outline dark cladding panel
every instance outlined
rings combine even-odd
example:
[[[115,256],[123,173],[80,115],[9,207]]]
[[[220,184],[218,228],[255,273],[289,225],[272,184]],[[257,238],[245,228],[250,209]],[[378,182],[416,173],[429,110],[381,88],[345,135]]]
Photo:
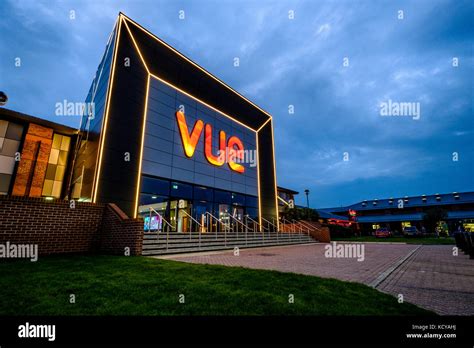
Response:
[[[97,202],[116,202],[127,215],[133,216],[135,212],[135,200],[137,188],[143,119],[145,104],[148,75],[134,47],[128,32],[122,25],[120,39],[118,43],[117,60],[111,94],[110,107],[104,142],[102,164],[98,183]],[[124,64],[126,58],[130,58],[130,66]]]
[[[272,123],[270,120],[258,133],[258,147],[260,183],[260,197],[262,212],[262,216],[267,219],[276,218],[277,214],[276,208],[276,186],[274,170],[273,136],[272,131]]]
[[[211,124],[213,128],[213,152],[217,151],[218,131],[222,130],[226,132],[227,137],[238,136],[247,151],[255,151],[255,132],[235,122],[195,100],[173,89],[153,77],[150,86],[148,109],[142,172],[144,174],[207,186],[211,186],[236,192],[257,195],[257,168],[247,163],[242,164],[245,168],[245,173],[237,173],[232,171],[227,164],[220,167],[209,164],[204,155],[204,130],[201,135],[192,159],[185,156],[182,142],[177,124],[175,113],[181,104],[185,106],[186,122],[190,131],[198,118],[206,124]],[[166,107],[160,107],[166,103]],[[170,105],[175,105],[173,109]]]
[[[163,44],[156,40],[132,23],[128,22],[131,31],[141,51],[144,56],[150,70],[155,75],[202,100],[212,106],[248,125],[254,129],[258,129],[270,117],[254,106],[231,90],[192,64],[187,60]]]

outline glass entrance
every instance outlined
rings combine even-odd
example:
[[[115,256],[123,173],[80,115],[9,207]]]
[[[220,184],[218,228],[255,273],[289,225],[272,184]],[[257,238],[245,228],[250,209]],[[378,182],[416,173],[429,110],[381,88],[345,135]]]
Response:
[[[191,220],[189,216],[191,213],[191,209],[192,205],[186,200],[172,200],[170,203],[170,220],[175,228],[175,232],[190,232]]]

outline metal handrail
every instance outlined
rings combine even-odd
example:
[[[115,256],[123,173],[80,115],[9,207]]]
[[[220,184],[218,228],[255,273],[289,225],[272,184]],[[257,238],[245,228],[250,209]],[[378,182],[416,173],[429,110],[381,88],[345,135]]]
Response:
[[[251,220],[249,221],[253,222],[254,226],[253,230],[254,234],[254,238],[255,237],[256,229],[257,226],[261,226],[258,222],[253,219],[247,214],[248,215],[245,215],[246,220]],[[246,221],[247,229],[248,229],[247,221]]]
[[[267,222],[268,225],[272,225],[275,229],[275,231],[278,231],[278,228],[272,223],[268,220],[262,217],[261,218],[262,220],[266,222]],[[263,224],[262,227],[264,227]]]
[[[299,227],[299,231],[300,233],[303,232],[303,225],[299,224],[300,223],[296,220],[292,219],[292,221],[291,219],[292,223],[298,227]]]
[[[151,224],[151,213],[152,211],[161,218],[162,222],[164,221],[167,226],[169,227],[166,232],[166,251],[168,251],[169,243],[169,236],[170,228],[173,230],[176,228],[168,222],[165,218],[152,207],[149,207],[150,211],[150,219],[149,224]],[[159,238],[159,236],[160,230],[157,234],[157,238]]]
[[[188,213],[186,211],[182,210],[180,211],[183,213],[193,221],[197,224],[198,224],[201,229],[202,225]],[[191,224],[189,234],[189,239],[191,242],[192,236],[192,222]],[[199,240],[200,238],[200,231],[198,231],[199,235]]]
[[[307,227],[309,230],[308,232],[313,229],[320,231],[321,231],[321,229],[306,222],[301,220],[300,223]]]
[[[236,222],[244,227],[246,227],[245,224],[233,216],[229,213],[226,214],[233,220],[236,221]],[[244,230],[242,227],[242,232],[244,232]],[[238,232],[238,227],[237,229],[237,234]]]
[[[281,219],[283,225],[289,225],[288,221],[283,217]],[[287,232],[295,232],[291,230],[291,228],[293,228],[291,225],[290,227],[290,231]]]
[[[193,221],[201,228],[202,228],[202,224],[199,222],[188,213],[186,211],[182,210],[180,211],[185,214],[187,216]]]
[[[294,224],[298,225],[300,228],[300,232],[303,232],[303,226],[306,230],[305,233],[309,234],[310,230],[311,229],[307,226],[301,223],[300,221],[296,220],[292,220]]]
[[[172,229],[175,229],[175,227],[171,224],[158,212],[152,207],[149,207],[150,212],[150,216],[151,218],[151,212],[153,211],[156,215],[160,216],[161,220]],[[150,223],[151,223],[151,219],[150,218]],[[149,229],[150,231],[150,226]]]
[[[210,216],[211,220],[211,221],[214,220],[217,222],[215,233],[216,231],[216,240],[217,238],[217,234],[219,227],[217,226],[222,223],[219,218],[216,217],[212,214],[206,211],[204,215],[206,215]],[[206,217],[206,222],[208,222],[208,220]],[[211,233],[212,231],[212,227],[210,231]],[[211,223],[211,228],[212,226],[212,222]]]

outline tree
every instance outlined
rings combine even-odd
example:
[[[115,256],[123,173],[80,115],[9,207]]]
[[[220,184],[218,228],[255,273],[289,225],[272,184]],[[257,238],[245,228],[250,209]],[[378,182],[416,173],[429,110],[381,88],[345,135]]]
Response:
[[[447,216],[447,212],[444,210],[440,208],[433,208],[426,211],[423,216],[423,225],[426,229],[427,233],[428,232],[434,233],[439,222],[445,220]]]
[[[293,220],[302,220],[317,221],[319,217],[319,216],[318,212],[314,209],[308,208],[299,208],[301,207],[290,208],[286,206],[284,211],[285,215],[285,218],[290,221]]]

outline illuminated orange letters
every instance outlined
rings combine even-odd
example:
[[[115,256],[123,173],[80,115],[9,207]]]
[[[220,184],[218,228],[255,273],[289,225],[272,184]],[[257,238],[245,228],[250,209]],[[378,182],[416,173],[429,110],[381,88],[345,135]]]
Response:
[[[230,169],[239,173],[242,173],[246,170],[244,166],[235,162],[236,157],[242,161],[244,157],[243,153],[244,147],[242,141],[235,136],[230,137],[226,149],[226,133],[222,129],[219,133],[219,155],[214,155],[212,151],[212,126],[209,124],[204,125],[203,120],[197,120],[190,135],[187,125],[184,113],[180,111],[176,111],[176,116],[183,146],[187,157],[192,157],[194,153],[204,126],[205,131],[204,153],[208,162],[216,166],[221,166],[225,163],[228,150],[230,154],[228,162]]]
[[[240,139],[235,136],[233,136],[229,138],[228,144],[228,148],[230,153],[229,160],[229,165],[231,169],[237,172],[242,173],[244,172],[244,168],[245,167],[240,164],[235,163],[235,158],[242,160],[244,159],[244,154],[243,152],[244,148],[242,143]],[[237,149],[234,148],[236,147]]]
[[[205,124],[205,155],[207,160],[212,164],[216,166],[222,166],[225,162],[226,138],[225,132],[221,130],[219,133],[219,156],[215,156],[212,152],[212,126],[209,124]]]
[[[197,120],[193,128],[191,135],[189,133],[184,113],[180,111],[176,111],[176,116],[178,124],[183,146],[187,157],[192,157],[196,148],[198,142],[203,129],[204,124],[202,120]]]

